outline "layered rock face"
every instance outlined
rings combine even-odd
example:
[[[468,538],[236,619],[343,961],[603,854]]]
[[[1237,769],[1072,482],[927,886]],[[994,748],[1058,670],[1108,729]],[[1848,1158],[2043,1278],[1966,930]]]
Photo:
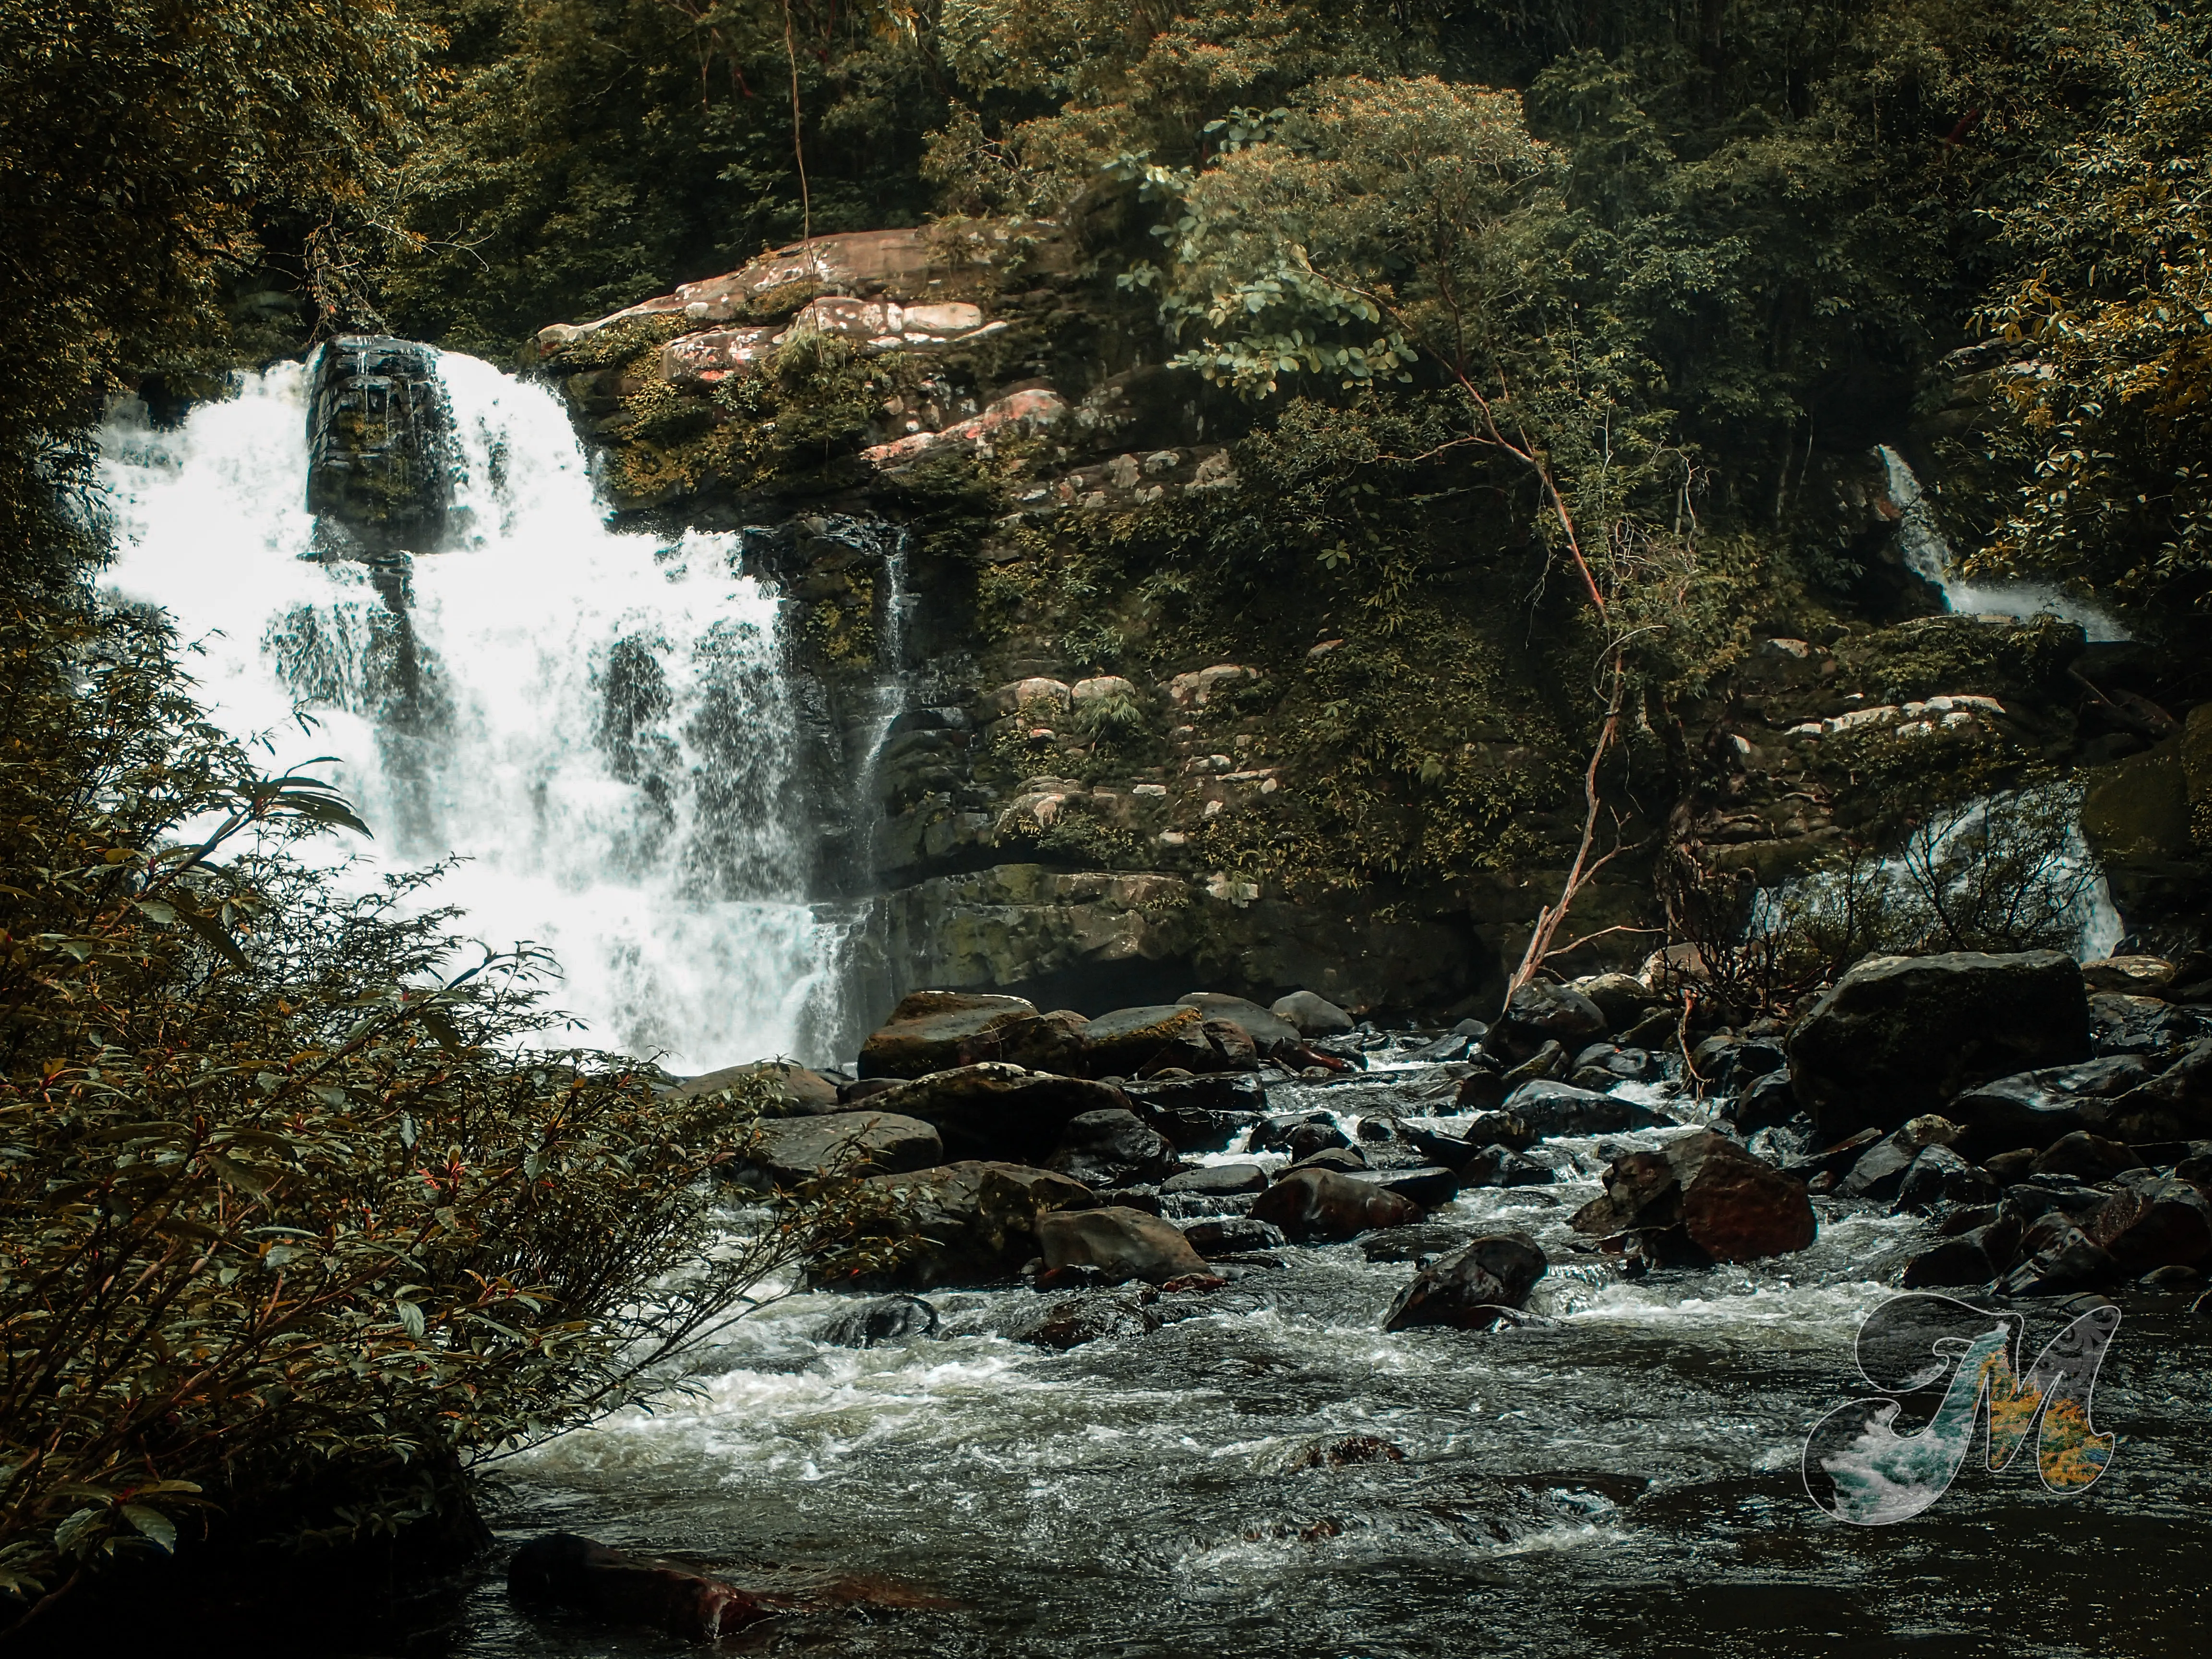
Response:
[[[1577,841],[1583,737],[1560,726],[1517,641],[1467,623],[1480,665],[1384,646],[1292,591],[1224,605],[1185,574],[1121,566],[1113,550],[1135,526],[1204,517],[1250,489],[1234,458],[1252,414],[1162,358],[1165,347],[1087,285],[1081,252],[1063,226],[1016,222],[820,236],[598,319],[541,330],[532,350],[603,455],[609,499],[643,523],[751,527],[745,558],[790,599],[829,884],[845,896],[882,896],[866,944],[873,1016],[917,984],[1024,995],[1041,1008],[1162,1001],[1194,980],[1265,1000],[1304,986],[1358,1012],[1488,1017]],[[1899,550],[1910,510],[1882,452],[1853,450],[1810,464],[1799,506],[1832,524],[1839,551],[1864,567],[1866,623],[1808,610],[1759,620],[1734,665],[1664,711],[1676,757],[1637,783],[1619,857],[1578,896],[1568,934],[1592,936],[1575,969],[1633,965],[1686,884],[1716,891],[1709,927],[1733,929],[1751,887],[1781,882],[1863,836],[1877,781],[1915,777],[1938,792],[2032,765],[2156,774],[2151,817],[2111,804],[2142,791],[2093,787],[2092,838],[2141,840],[2142,878],[2119,884],[2130,921],[2195,915],[2203,883],[2189,748],[2176,720],[2135,690],[2162,672],[2136,648],[2088,644],[2078,626],[1953,617]],[[1447,876],[1352,851],[1369,821],[1417,818],[1426,784],[1462,800],[1518,803],[1478,836],[1443,811],[1425,834],[1474,840]],[[1408,752],[1388,805],[1339,812],[1349,775],[1340,725],[1356,717]],[[1423,703],[1464,706],[1448,751],[1412,754]]]

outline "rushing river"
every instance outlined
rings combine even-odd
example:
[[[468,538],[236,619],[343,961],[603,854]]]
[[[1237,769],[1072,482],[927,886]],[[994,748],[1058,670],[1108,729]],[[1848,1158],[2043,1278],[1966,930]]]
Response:
[[[2120,1436],[2113,1468],[2084,1495],[2053,1497],[2023,1463],[1993,1475],[1971,1463],[1929,1513],[1893,1528],[1853,1528],[1814,1510],[1798,1472],[1807,1429],[1833,1407],[1870,1392],[1852,1365],[1851,1338],[1925,1224],[1824,1199],[1817,1243],[1785,1261],[1622,1280],[1564,1224],[1613,1151],[1655,1142],[1650,1133],[1545,1143],[1554,1185],[1468,1193],[1434,1222],[1528,1230],[1553,1261],[1529,1305],[1551,1322],[1488,1334],[1381,1331],[1380,1316],[1413,1266],[1367,1261],[1359,1243],[1298,1250],[1216,1292],[1163,1298],[1164,1328],[1052,1354],[1000,1335],[1038,1297],[1027,1290],[939,1293],[937,1335],[869,1351],[823,1346],[813,1334],[845,1299],[807,1295],[779,1304],[691,1362],[686,1390],[510,1462],[498,1480],[494,1520],[507,1543],[556,1528],[708,1565],[749,1588],[795,1597],[793,1612],[727,1645],[767,1652],[1200,1659],[1549,1654],[2149,1656],[2200,1652],[2212,1495],[2212,1322],[2188,1319],[2181,1299],[2131,1303],[2094,1398],[2097,1425]],[[415,1651],[469,1659],[656,1654],[672,1644],[513,1605],[495,1563],[463,1593],[422,1603]],[[1296,1468],[1302,1449],[1357,1434],[1381,1437],[1405,1460]],[[2063,1322],[2056,1310],[2029,1304],[2029,1339],[2039,1346]],[[841,1603],[844,1579],[871,1585],[873,1602]]]
[[[864,1351],[816,1340],[840,1298],[799,1295],[735,1328],[658,1402],[506,1461],[490,1493],[502,1548],[459,1581],[335,1619],[300,1652],[468,1659],[658,1654],[672,1644],[515,1606],[502,1583],[507,1547],[556,1528],[707,1565],[790,1607],[730,1646],[769,1652],[1143,1659],[1354,1659],[1456,1655],[2128,1655],[2203,1653],[2212,1328],[2174,1299],[2132,1303],[2095,1392],[2096,1423],[2121,1437],[2113,1468],[2083,1496],[2051,1497],[2027,1468],[1966,1472],[1932,1511],[1898,1527],[1853,1528],[1814,1510],[1798,1474],[1807,1429],[1866,1388],[1852,1365],[1852,1336],[1926,1224],[1823,1199],[1815,1245],[1776,1262],[1624,1280],[1565,1225],[1626,1136],[1547,1144],[1553,1185],[1469,1193],[1431,1220],[1465,1234],[1502,1224],[1529,1231],[1552,1257],[1522,1328],[1383,1334],[1380,1316],[1414,1267],[1348,1245],[1292,1250],[1221,1291],[1163,1297],[1164,1328],[1053,1354],[1006,1336],[1036,1297],[1021,1289],[939,1294],[936,1335]],[[392,623],[359,567],[309,560],[303,370],[281,367],[166,432],[119,417],[106,435],[122,594],[167,606],[193,642],[210,708],[241,736],[269,732],[277,764],[325,752],[378,833],[356,851],[392,870],[465,854],[444,890],[489,938],[550,942],[568,969],[564,997],[592,1038],[707,1065],[774,1052],[839,1053],[838,922],[812,906],[783,803],[793,731],[774,598],[738,572],[732,538],[615,537],[601,526],[583,456],[552,396],[466,359],[447,358],[465,537],[412,566],[409,629],[435,696],[397,704],[370,684]],[[1408,1067],[1380,1082],[1278,1087],[1271,1106],[1375,1109],[1431,1091],[1442,1074]],[[1310,1448],[1354,1435],[1387,1441],[1401,1459],[1300,1468]],[[2031,1310],[2031,1341],[2047,1340],[2061,1317]],[[894,638],[906,604],[890,557]]]

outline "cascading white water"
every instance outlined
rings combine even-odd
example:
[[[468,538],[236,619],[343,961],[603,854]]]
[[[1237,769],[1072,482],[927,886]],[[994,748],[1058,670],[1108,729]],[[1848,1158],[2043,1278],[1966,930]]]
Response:
[[[198,673],[210,715],[238,737],[264,737],[277,766],[324,753],[376,838],[338,837],[332,854],[362,854],[372,872],[464,857],[434,896],[467,909],[467,930],[496,949],[527,939],[551,951],[565,974],[557,1002],[583,1022],[571,1040],[652,1055],[691,1071],[779,1054],[824,1060],[841,1021],[837,959],[842,931],[802,901],[808,862],[791,799],[798,744],[774,598],[736,569],[739,537],[692,534],[674,544],[606,529],[581,448],[554,395],[471,358],[445,354],[439,362],[455,426],[454,544],[410,561],[404,626],[359,562],[307,558],[315,523],[306,511],[307,369],[280,364],[166,432],[118,416],[103,434],[103,471],[119,534],[112,584],[120,595],[163,606],[200,653]]]
[[[2130,637],[2119,622],[2094,606],[2069,599],[2051,587],[2024,583],[1977,584],[1959,574],[1954,550],[1936,520],[1909,464],[1893,449],[1885,445],[1877,447],[1891,502],[1899,509],[1899,541],[1908,568],[1942,591],[1947,611],[1955,614],[2007,617],[2024,621],[2045,613],[2080,624],[2091,641],[2123,641]]]

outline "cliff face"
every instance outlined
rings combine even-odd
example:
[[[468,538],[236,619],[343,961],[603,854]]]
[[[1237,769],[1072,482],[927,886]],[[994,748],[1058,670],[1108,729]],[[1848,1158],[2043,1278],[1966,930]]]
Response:
[[[1305,986],[1355,1009],[1437,1015],[1489,1010],[1581,834],[1589,718],[1571,673],[1588,642],[1532,622],[1526,593],[1471,556],[1396,611],[1385,579],[1354,605],[1291,569],[1231,584],[1201,556],[1295,487],[1279,434],[1177,370],[1089,285],[1062,231],[1018,223],[822,237],[594,322],[543,330],[534,353],[603,455],[606,495],[640,522],[755,527],[748,556],[792,600],[816,757],[811,793],[826,891],[878,895],[878,997],[921,985],[1008,989],[1049,1006],[1146,1001],[1203,984],[1261,997]],[[2124,758],[2162,739],[2160,665],[2133,647],[2087,647],[2078,627],[1951,617],[1902,544],[1908,511],[1875,453],[1820,455],[1800,490],[1862,573],[1846,604],[1747,586],[1736,646],[1705,684],[1633,709],[1600,828],[1616,856],[1580,896],[1563,939],[1600,934],[1571,958],[1578,970],[1641,959],[1694,892],[1731,903],[1882,829],[1908,805]],[[1439,532],[1479,550],[1510,542],[1506,514],[1476,501],[1439,507]],[[2145,897],[2145,922],[2194,914],[2194,874]]]

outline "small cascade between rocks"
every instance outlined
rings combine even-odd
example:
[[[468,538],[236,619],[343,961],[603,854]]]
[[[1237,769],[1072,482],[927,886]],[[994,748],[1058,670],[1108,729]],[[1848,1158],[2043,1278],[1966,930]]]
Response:
[[[167,611],[196,659],[210,715],[283,768],[323,754],[375,837],[337,836],[325,852],[358,882],[456,859],[426,901],[462,908],[466,930],[495,949],[528,940],[552,952],[564,975],[553,1000],[576,1016],[575,1041],[653,1056],[690,1072],[781,1054],[823,1063],[851,1046],[840,961],[849,922],[809,902],[817,853],[803,827],[799,726],[778,598],[742,570],[747,534],[625,535],[606,528],[585,455],[556,396],[473,359],[393,341],[333,345],[317,363],[274,367],[165,431],[126,408],[104,430],[102,471],[119,537],[113,591]]]
[[[1978,583],[1965,578],[1958,570],[1954,551],[1941,527],[1911,466],[1895,449],[1878,445],[1876,453],[1883,469],[1889,498],[1899,512],[1898,538],[1907,567],[1942,592],[1947,611],[1954,614],[1990,616],[2027,621],[2045,613],[2081,625],[2091,641],[2123,641],[2130,636],[2118,621],[2097,608],[2067,597],[2053,588],[2027,583]]]

